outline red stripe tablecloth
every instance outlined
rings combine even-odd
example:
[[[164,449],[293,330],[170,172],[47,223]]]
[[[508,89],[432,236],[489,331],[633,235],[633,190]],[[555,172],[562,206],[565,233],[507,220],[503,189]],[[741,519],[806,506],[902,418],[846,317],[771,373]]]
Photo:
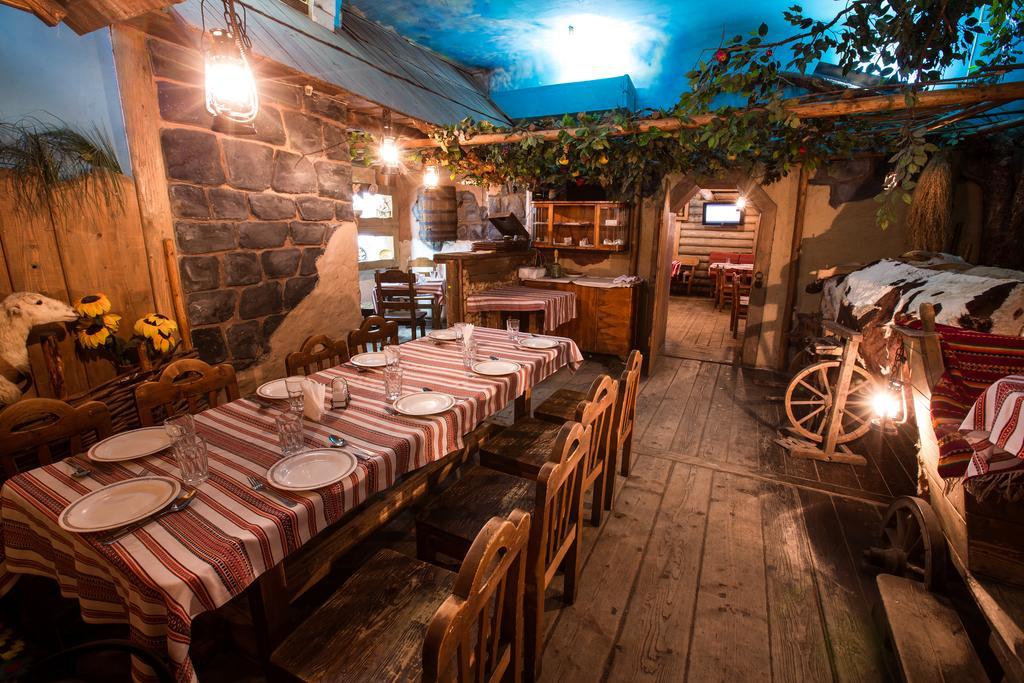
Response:
[[[68,464],[58,463],[13,476],[2,489],[3,563],[0,567],[0,585],[9,588],[17,574],[38,574],[56,579],[64,596],[79,599],[83,620],[94,623],[129,623],[131,639],[155,652],[167,651],[179,682],[197,680],[188,653],[192,619],[231,600],[264,573],[373,494],[386,490],[400,477],[463,447],[463,436],[523,392],[567,364],[575,366],[583,360],[577,346],[566,338],[552,350],[529,350],[512,345],[504,331],[478,328],[475,333],[482,354],[520,362],[520,372],[504,377],[466,376],[459,346],[422,339],[401,345],[406,391],[429,388],[468,398],[440,416],[413,419],[386,412],[381,371],[360,373],[344,365],[311,376],[322,383],[343,375],[349,382],[352,399],[348,409],[328,412],[321,423],[304,422],[307,445],[324,446],[328,434],[342,434],[360,455],[358,469],[341,483],[312,492],[276,492],[292,502],[290,507],[271,494],[252,491],[247,482],[249,475],[265,481],[267,469],[280,458],[273,418],[279,413],[243,399],[202,413],[196,417],[198,431],[209,442],[210,474],[191,507],[153,522],[107,547],[91,534],[80,535],[61,530],[56,520],[68,503],[104,485],[141,475],[178,476],[172,457],[167,453],[122,463],[88,463],[93,475],[76,480]]]
[[[576,318],[576,296],[573,292],[525,287],[501,287],[469,295],[466,302],[466,310],[470,312],[497,311],[515,312],[544,311],[544,329],[550,331]]]
[[[428,281],[415,284],[415,291],[417,295],[429,296],[433,296],[437,298],[438,302],[443,304],[444,300],[445,285],[445,281]],[[380,285],[384,291],[393,291],[396,293],[403,293],[408,290],[406,285],[399,283],[387,283]]]

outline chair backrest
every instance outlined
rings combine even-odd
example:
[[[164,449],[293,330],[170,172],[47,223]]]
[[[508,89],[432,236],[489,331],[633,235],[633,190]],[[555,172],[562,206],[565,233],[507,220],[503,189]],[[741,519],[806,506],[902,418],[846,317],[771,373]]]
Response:
[[[381,316],[373,315],[365,318],[358,329],[350,331],[348,335],[348,348],[350,353],[360,353],[368,351],[379,351],[386,345],[399,343],[398,330],[398,321],[388,321]]]
[[[613,433],[620,443],[632,434],[635,421],[636,402],[640,383],[643,360],[643,355],[639,350],[633,349],[628,356],[625,367],[619,378],[619,390],[616,408]]]
[[[306,339],[299,350],[289,353],[285,358],[287,376],[307,375],[334,367],[348,361],[350,356],[347,341],[343,339],[333,339],[325,335],[315,335]]]
[[[700,264],[700,257],[691,255],[682,255],[677,257],[677,259],[683,266],[690,267],[694,267]]]
[[[384,313],[388,310],[415,308],[416,285],[416,277],[414,273],[395,269],[383,270],[374,273],[375,285],[375,301],[378,313]],[[391,285],[386,290],[383,285]]]
[[[496,516],[489,520],[474,540],[458,573],[452,595],[437,609],[428,626],[423,648],[423,680],[429,682],[441,680],[463,683],[495,683],[506,680],[521,681],[523,665],[523,612],[527,547],[531,522],[529,513],[515,509],[506,520]]]
[[[542,557],[545,574],[543,586],[548,584],[561,564],[566,553],[578,536],[583,506],[583,489],[585,474],[582,464],[589,451],[594,427],[570,421],[563,424],[555,439],[549,459],[540,470],[537,480],[536,501],[530,543],[530,558]]]
[[[234,368],[226,363],[212,366],[198,359],[182,359],[171,363],[164,369],[157,380],[143,383],[136,388],[135,395],[140,422],[144,426],[156,425],[159,420],[184,412],[196,414],[202,411],[240,398]],[[161,415],[154,414],[160,408]]]
[[[755,261],[755,255],[751,253],[738,254],[738,263],[743,264],[753,264]]]
[[[753,276],[751,273],[743,272],[737,272],[734,277],[732,285],[734,292],[737,296],[747,296],[752,288]]]
[[[85,444],[83,437],[91,436],[97,441],[112,435],[111,417],[106,404],[96,401],[90,401],[76,407],[59,400],[47,398],[25,398],[0,411],[0,460],[7,477],[34,467],[51,463],[55,460],[82,452]]]
[[[588,476],[606,459],[611,447],[611,440],[613,436],[614,410],[618,392],[618,382],[607,375],[601,375],[593,381],[585,401],[581,401],[577,408],[575,420],[585,427],[593,427],[589,451],[585,460],[584,470]]]

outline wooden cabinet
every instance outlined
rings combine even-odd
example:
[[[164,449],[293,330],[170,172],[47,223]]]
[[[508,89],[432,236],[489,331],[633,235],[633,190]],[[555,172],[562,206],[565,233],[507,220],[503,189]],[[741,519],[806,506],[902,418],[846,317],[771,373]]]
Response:
[[[552,201],[533,203],[534,217],[534,237],[533,246],[539,248],[587,251],[621,252],[629,250],[629,212],[627,204],[615,202],[575,202]]]
[[[575,292],[577,299],[577,317],[572,321],[558,328],[554,333],[572,338],[583,352],[614,355],[625,357],[636,345],[637,320],[642,286],[608,288],[580,285],[573,282],[564,283],[540,281],[523,281],[525,286]]]

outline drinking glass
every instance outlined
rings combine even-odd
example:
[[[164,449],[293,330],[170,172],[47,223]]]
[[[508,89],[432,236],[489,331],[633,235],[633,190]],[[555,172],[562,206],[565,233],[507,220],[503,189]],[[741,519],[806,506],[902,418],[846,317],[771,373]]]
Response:
[[[456,334],[456,341],[461,343],[463,340],[463,332],[465,323],[459,322],[452,326]]]
[[[177,415],[169,418],[164,421],[164,428],[171,441],[172,445],[176,444],[180,441],[190,442],[195,440],[196,436],[196,428],[193,416],[187,413],[181,415]]]
[[[478,344],[475,340],[470,340],[468,343],[464,343],[463,348],[463,360],[464,366],[471,371],[476,361]]]
[[[195,488],[208,479],[209,475],[208,468],[208,457],[207,442],[201,437],[195,436],[190,440],[182,439],[177,442],[174,448],[174,456],[179,469],[182,482],[187,486]]]
[[[394,401],[401,397],[402,393],[403,379],[403,373],[401,367],[397,365],[389,365],[384,367],[384,375],[385,397],[388,402]]]
[[[275,420],[282,456],[288,456],[300,452],[305,449],[302,420],[302,414],[288,411],[279,415]]]
[[[399,346],[395,344],[391,344],[384,347],[385,364],[388,366],[399,365],[400,363],[401,352]]]
[[[289,404],[291,411],[301,413],[304,408],[304,388],[306,380],[303,376],[290,376],[285,379],[286,389],[288,396]]]
[[[509,318],[506,323],[507,327],[508,338],[514,342],[518,340],[520,332],[520,320],[517,318]]]
[[[334,378],[331,384],[331,405],[332,409],[343,409],[348,407],[350,398],[349,391],[349,387],[347,381],[343,378]]]

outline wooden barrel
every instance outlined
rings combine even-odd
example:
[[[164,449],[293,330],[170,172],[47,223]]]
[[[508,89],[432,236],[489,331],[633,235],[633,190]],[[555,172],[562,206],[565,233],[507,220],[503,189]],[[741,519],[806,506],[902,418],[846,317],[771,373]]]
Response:
[[[457,240],[458,218],[457,202],[455,188],[450,186],[421,190],[413,213],[419,225],[418,235],[420,240],[438,249],[443,243]]]

